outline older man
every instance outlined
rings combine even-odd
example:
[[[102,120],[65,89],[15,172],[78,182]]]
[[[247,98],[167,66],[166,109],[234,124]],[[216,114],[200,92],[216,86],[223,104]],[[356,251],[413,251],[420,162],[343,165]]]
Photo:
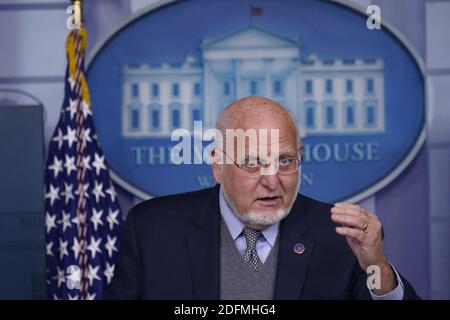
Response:
[[[212,168],[217,185],[213,188],[194,192],[156,198],[139,204],[131,210],[126,222],[116,274],[106,293],[106,298],[185,299],[414,299],[418,298],[413,288],[389,263],[382,250],[382,226],[376,215],[352,204],[337,203],[333,206],[299,195],[302,144],[296,124],[287,110],[272,100],[260,97],[248,97],[235,102],[222,111],[217,120],[217,127],[225,138],[222,148],[214,148]],[[257,148],[251,148],[248,143],[239,144],[235,135],[230,142],[226,132],[231,129],[252,130],[271,133],[270,139],[262,139],[257,134]],[[366,270],[375,272],[368,275]]]

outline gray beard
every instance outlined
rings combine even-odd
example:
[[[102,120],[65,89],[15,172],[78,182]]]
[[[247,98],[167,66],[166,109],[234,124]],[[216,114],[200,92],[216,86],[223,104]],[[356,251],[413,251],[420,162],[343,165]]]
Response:
[[[225,199],[228,204],[238,218],[245,224],[254,225],[269,226],[277,223],[281,221],[289,214],[296,199],[298,195],[301,180],[299,177],[299,181],[297,186],[295,195],[293,199],[287,208],[282,209],[278,209],[275,213],[269,213],[253,211],[246,212],[242,212],[238,211],[236,206],[234,202],[230,198],[227,193],[224,186],[223,191]]]

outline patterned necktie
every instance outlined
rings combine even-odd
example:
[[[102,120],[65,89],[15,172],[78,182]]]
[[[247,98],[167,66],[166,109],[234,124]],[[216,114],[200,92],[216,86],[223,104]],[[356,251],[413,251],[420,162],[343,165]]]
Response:
[[[251,268],[255,271],[259,271],[262,266],[262,262],[257,254],[256,247],[256,243],[259,237],[261,236],[262,232],[246,227],[244,227],[242,232],[243,232],[246,242],[247,246],[244,252],[243,257],[246,262],[250,264]]]

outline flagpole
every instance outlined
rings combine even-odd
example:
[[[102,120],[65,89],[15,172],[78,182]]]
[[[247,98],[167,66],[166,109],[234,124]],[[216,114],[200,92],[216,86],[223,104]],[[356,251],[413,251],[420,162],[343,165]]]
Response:
[[[83,196],[83,183],[88,173],[82,163],[82,156],[85,145],[83,139],[85,132],[85,128],[83,123],[84,119],[82,111],[82,106],[84,95],[87,91],[83,92],[83,84],[84,72],[83,68],[84,56],[84,47],[82,44],[82,35],[81,30],[84,26],[83,7],[82,0],[71,0],[74,7],[74,20],[77,27],[74,31],[75,43],[75,60],[77,64],[76,68],[77,70],[75,77],[75,93],[78,97],[77,104],[76,129],[77,145],[76,144],[77,156],[77,176],[78,190],[80,197],[77,203],[76,216],[79,222],[78,229],[78,237],[80,244],[80,249],[78,262],[78,266],[80,270],[79,300],[85,300],[89,298],[89,293],[88,270],[89,265],[87,228],[89,211],[89,207]]]

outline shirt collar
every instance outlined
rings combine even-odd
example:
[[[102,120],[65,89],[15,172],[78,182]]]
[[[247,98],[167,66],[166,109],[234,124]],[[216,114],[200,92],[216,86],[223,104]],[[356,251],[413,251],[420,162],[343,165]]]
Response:
[[[245,227],[244,223],[239,219],[230,207],[227,202],[223,193],[223,187],[221,184],[220,189],[219,201],[220,211],[222,216],[229,230],[233,240],[236,240],[241,233],[243,228]],[[270,244],[273,248],[278,233],[279,227],[279,221],[277,223],[269,226],[262,231],[264,237]]]

